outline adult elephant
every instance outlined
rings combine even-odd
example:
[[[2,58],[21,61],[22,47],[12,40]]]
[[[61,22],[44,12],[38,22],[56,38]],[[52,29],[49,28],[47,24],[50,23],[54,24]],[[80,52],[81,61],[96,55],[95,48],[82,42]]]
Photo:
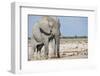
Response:
[[[60,57],[59,50],[59,45],[60,39],[59,41],[60,31],[60,23],[58,18],[57,17],[49,16],[43,16],[38,22],[37,21],[33,27],[32,31],[32,35],[31,40],[32,48],[34,51],[34,53],[37,49],[37,52],[41,52],[41,49],[44,45],[45,49],[45,56],[47,60],[48,56],[48,52],[49,52],[48,46],[50,41],[54,44],[51,44],[55,47],[53,48],[54,50],[54,55],[58,57],[59,58]],[[33,54],[32,52],[30,56],[34,55]]]

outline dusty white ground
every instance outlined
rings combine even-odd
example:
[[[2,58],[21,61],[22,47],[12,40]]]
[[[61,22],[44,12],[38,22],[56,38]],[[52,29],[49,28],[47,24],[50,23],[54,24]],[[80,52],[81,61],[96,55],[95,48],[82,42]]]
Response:
[[[60,39],[60,55],[61,59],[69,59],[84,58],[88,58],[88,42],[87,38],[80,38],[74,39],[76,38],[72,39]],[[32,60],[41,60],[45,59],[44,54],[44,48],[43,46],[41,54],[37,53],[39,54],[35,53],[34,52],[34,57],[33,55]],[[54,50],[53,52],[52,47],[50,43],[49,45],[49,59],[55,59],[54,54]],[[27,51],[31,52],[32,50],[31,49],[31,45],[29,44],[28,48],[30,49]]]

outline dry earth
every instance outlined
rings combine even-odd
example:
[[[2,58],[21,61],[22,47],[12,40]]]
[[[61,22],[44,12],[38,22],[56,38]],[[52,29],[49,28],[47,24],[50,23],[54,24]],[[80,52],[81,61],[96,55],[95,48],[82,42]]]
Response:
[[[60,41],[60,57],[61,55],[60,59],[69,59],[84,58],[88,58],[88,39],[86,38],[61,38]],[[44,60],[45,59],[44,54],[44,48],[43,46],[41,54],[37,53],[39,54],[35,53],[34,52],[34,57],[33,55],[32,60]],[[54,57],[54,53],[52,49],[51,42],[49,45],[49,59],[58,59]],[[28,49],[29,52],[32,51],[31,49],[30,40],[28,45],[29,51]]]

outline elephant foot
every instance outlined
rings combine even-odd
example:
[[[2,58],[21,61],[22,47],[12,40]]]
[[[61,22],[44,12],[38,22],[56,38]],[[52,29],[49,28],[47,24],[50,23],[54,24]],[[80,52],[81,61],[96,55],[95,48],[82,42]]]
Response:
[[[61,55],[57,54],[57,57],[60,58],[60,56]]]
[[[28,59],[28,61],[31,61],[31,59]]]
[[[48,56],[45,56],[45,59],[48,59]]]
[[[48,57],[45,57],[45,59],[48,59]]]

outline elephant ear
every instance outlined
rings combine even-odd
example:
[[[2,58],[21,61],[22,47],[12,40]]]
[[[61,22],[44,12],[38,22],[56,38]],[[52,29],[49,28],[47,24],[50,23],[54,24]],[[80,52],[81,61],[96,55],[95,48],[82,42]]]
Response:
[[[47,19],[44,18],[39,21],[39,26],[42,31],[47,34],[50,34],[50,30],[49,23]]]

